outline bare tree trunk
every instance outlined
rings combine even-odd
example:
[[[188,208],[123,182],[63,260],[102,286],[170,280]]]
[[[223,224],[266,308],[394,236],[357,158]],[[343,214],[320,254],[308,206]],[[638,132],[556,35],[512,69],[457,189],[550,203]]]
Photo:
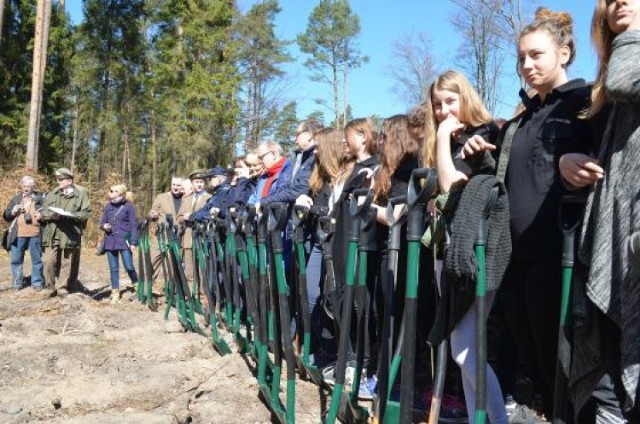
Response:
[[[253,144],[252,139],[251,123],[252,109],[253,84],[254,82],[250,81],[248,83],[247,102],[246,106],[245,125],[245,152],[248,152],[251,148]]]
[[[127,152],[128,132],[128,128],[126,124],[125,125],[123,131],[123,150],[121,168],[121,174],[123,181],[126,180],[126,160]]]
[[[41,124],[42,110],[44,91],[44,83],[47,59],[48,46],[52,9],[52,0],[44,0],[44,15],[41,52],[40,71],[40,79],[39,84],[40,100],[37,105],[38,109],[36,116],[37,120],[37,133],[35,149],[35,164],[38,165],[39,139],[39,131]]]
[[[44,29],[43,23],[45,15],[45,0],[37,0],[37,11],[35,28],[33,62],[32,87],[31,93],[30,114],[28,134],[26,160],[25,167],[35,169],[37,168],[37,156],[38,134],[39,131],[37,114],[39,109],[38,106],[42,99],[40,88],[40,80],[42,79],[41,70],[42,53],[41,55],[43,31]]]
[[[65,0],[58,0],[58,11],[64,13],[65,9]]]
[[[332,70],[333,72],[333,92],[334,104],[335,124],[336,128],[340,129],[339,122],[339,116],[338,93],[338,70],[336,66],[334,65]]]
[[[343,128],[346,127],[347,121],[347,107],[348,103],[347,96],[347,87],[348,67],[348,63],[344,63],[343,74]],[[345,43],[344,56],[347,57],[348,55],[348,44]]]
[[[253,104],[253,116],[252,120],[253,124],[253,134],[254,146],[257,146],[258,140],[262,129],[261,114],[263,109],[264,89],[264,85],[259,82],[256,77],[255,82]]]
[[[73,127],[72,147],[71,156],[71,162],[70,166],[72,172],[74,172],[77,149],[79,130],[79,102],[77,102],[74,112]]]
[[[152,199],[155,199],[157,191],[157,181],[156,177],[157,169],[157,138],[155,120],[155,114],[153,110],[151,112],[151,131],[152,167],[151,171]]]
[[[132,181],[132,172],[131,167],[130,150],[130,146],[128,132],[128,125],[126,125],[124,129],[125,144],[126,160],[126,164],[125,162],[127,174],[122,175],[128,175],[127,179],[129,190],[133,190]]]
[[[4,12],[5,6],[5,0],[0,0],[0,45],[2,41],[3,27]]]

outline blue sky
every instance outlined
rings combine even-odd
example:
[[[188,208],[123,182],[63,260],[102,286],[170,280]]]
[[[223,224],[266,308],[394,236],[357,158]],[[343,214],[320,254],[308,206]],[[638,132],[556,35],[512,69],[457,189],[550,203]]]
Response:
[[[388,67],[393,59],[392,48],[393,41],[413,32],[426,32],[432,41],[433,55],[439,68],[444,70],[455,67],[454,59],[461,40],[450,21],[455,9],[450,1],[432,0],[351,0],[352,10],[359,15],[361,23],[360,50],[370,58],[369,62],[351,73],[348,90],[354,118],[372,115],[387,116],[406,111],[406,105],[391,91],[395,81],[388,75]],[[595,0],[549,0],[536,2],[524,0],[527,11],[526,22],[530,19],[537,4],[555,10],[564,10],[572,13],[578,46],[576,61],[569,70],[570,78],[581,77],[589,80],[595,77],[596,57],[589,40],[589,27]],[[305,59],[293,42],[289,50],[297,61],[284,67],[288,75],[284,97],[298,102],[298,116],[302,117],[311,112],[323,108],[315,103],[314,98],[332,99],[329,85],[311,82],[307,71],[302,64]],[[276,20],[278,37],[294,40],[296,35],[305,30],[309,13],[318,2],[314,0],[280,0],[282,11]],[[514,78],[506,81],[496,112],[496,116],[509,117],[516,104],[518,85]],[[82,21],[81,0],[66,0],[66,7],[74,22]],[[257,0],[237,0],[242,11],[248,10]],[[325,109],[325,117],[330,121],[332,113]],[[509,69],[514,69],[515,62],[504,64]]]

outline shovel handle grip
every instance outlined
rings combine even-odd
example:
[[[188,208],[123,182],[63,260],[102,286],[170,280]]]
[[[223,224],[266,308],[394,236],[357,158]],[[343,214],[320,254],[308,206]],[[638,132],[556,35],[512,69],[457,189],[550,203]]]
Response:
[[[434,194],[437,188],[437,170],[430,168],[419,168],[413,170],[409,182],[407,196],[407,203],[409,207],[420,205],[426,205],[429,200]]]

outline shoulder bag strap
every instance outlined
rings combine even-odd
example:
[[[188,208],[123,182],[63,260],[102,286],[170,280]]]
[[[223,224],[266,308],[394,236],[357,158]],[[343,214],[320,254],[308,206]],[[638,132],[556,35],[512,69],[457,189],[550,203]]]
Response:
[[[511,147],[515,133],[518,129],[522,120],[522,117],[518,117],[518,118],[510,123],[505,133],[502,144],[497,166],[496,177],[499,181],[503,183],[506,175],[507,165],[508,165]]]

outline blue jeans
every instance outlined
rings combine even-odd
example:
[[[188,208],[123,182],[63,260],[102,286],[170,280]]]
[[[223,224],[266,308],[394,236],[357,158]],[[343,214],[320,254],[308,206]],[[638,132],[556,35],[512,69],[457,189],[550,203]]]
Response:
[[[311,349],[313,354],[319,350],[326,354],[334,354],[336,349],[331,320],[326,314],[321,303],[323,292],[323,284],[326,271],[324,266],[322,249],[320,245],[315,244],[312,248],[307,264],[306,271],[307,292],[308,298],[308,305],[310,313],[311,326],[310,333],[311,333],[312,345]]]
[[[10,257],[13,280],[13,287],[18,289],[23,287],[23,263],[26,250],[29,249],[32,263],[31,284],[34,288],[43,286],[43,280],[42,273],[43,269],[42,256],[42,248],[40,235],[33,237],[18,237],[11,246]]]
[[[137,274],[133,264],[132,252],[128,249],[122,250],[107,250],[106,253],[109,263],[111,287],[114,289],[119,289],[119,267],[118,254],[120,253],[124,267],[131,280],[132,284],[136,284],[138,280]]]

